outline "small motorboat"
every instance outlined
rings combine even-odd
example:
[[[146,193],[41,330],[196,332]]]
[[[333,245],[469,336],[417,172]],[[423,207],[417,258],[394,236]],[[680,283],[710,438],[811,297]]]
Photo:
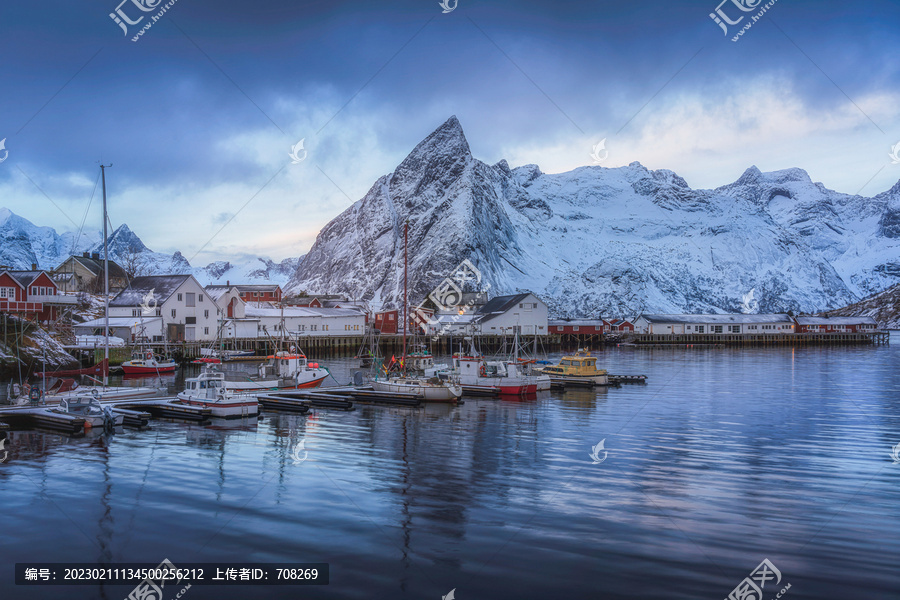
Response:
[[[316,362],[309,362],[306,356],[295,347],[291,346],[289,351],[279,351],[267,357],[267,361],[259,365],[257,376],[232,377],[226,380],[225,385],[228,389],[242,392],[278,389],[306,389],[319,387],[329,375],[329,371],[323,366]]]
[[[211,416],[218,418],[238,418],[253,417],[259,414],[259,404],[255,395],[244,393],[236,393],[226,388],[225,374],[216,370],[214,366],[208,364],[197,377],[185,379],[185,389],[177,395],[178,400],[182,403],[211,409]]]
[[[558,365],[545,367],[541,370],[542,374],[548,375],[554,384],[593,386],[605,386],[610,384],[607,371],[596,367],[597,358],[592,356],[586,350],[579,350],[576,354],[562,357]]]
[[[121,366],[126,375],[152,375],[166,373],[173,373],[177,367],[177,363],[170,358],[165,358],[154,355],[150,349],[146,351],[133,353],[132,360],[123,362]]]
[[[102,405],[94,395],[80,395],[61,400],[58,407],[50,410],[60,413],[83,417],[85,429],[97,427],[110,429],[123,424],[125,416],[120,413],[116,413],[112,407]]]

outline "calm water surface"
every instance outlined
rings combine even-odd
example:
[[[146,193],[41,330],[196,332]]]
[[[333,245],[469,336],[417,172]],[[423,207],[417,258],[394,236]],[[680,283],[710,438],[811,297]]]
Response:
[[[151,429],[72,439],[48,433],[13,432],[5,445],[10,457],[0,467],[0,598],[125,598],[133,586],[23,588],[12,585],[14,562],[137,562],[329,562],[332,582],[328,587],[191,588],[184,598],[429,598],[437,600],[454,588],[457,599],[618,598],[723,599],[766,557],[782,572],[781,584],[764,588],[767,600],[789,583],[788,599],[900,599],[900,464],[892,464],[891,447],[900,442],[900,344],[873,348],[605,350],[602,361],[612,373],[647,373],[649,384],[608,390],[556,392],[528,401],[468,400],[461,406],[430,405],[422,409],[359,406],[353,413],[318,411],[305,416],[266,413],[260,421],[219,423],[209,426],[153,421]],[[326,361],[340,381],[348,381],[355,365],[347,358]],[[308,459],[295,465],[290,449],[303,438]],[[588,453],[604,439],[607,459],[594,465]]]

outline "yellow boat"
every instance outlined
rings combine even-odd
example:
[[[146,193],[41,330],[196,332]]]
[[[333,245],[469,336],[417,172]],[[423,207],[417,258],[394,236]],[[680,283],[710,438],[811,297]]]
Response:
[[[579,350],[575,355],[563,356],[558,365],[545,367],[541,373],[549,375],[551,382],[568,385],[604,386],[609,384],[607,371],[596,367],[597,358],[592,356],[584,350]]]

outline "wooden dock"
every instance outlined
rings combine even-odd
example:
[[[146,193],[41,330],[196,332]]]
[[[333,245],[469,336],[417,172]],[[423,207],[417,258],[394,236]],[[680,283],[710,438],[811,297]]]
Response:
[[[133,400],[112,400],[101,403],[118,409],[123,409],[139,413],[147,413],[156,418],[166,418],[187,421],[205,421],[211,418],[211,409],[183,404],[179,403],[175,397],[159,398]]]
[[[611,383],[615,382],[617,384],[644,384],[648,381],[646,375],[608,375],[608,379]]]
[[[9,427],[17,429],[45,429],[68,434],[75,435],[83,433],[85,421],[82,417],[56,412],[49,406],[42,406],[34,407],[30,406],[20,407],[0,407],[0,420]]]

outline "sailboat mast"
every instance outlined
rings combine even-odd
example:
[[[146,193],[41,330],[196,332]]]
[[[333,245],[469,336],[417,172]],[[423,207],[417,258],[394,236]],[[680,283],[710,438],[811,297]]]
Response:
[[[103,370],[103,385],[108,386],[109,345],[109,278],[107,212],[107,198],[105,180],[105,169],[107,166],[101,164],[102,184],[102,196],[104,259],[104,354],[105,366]]]
[[[405,223],[404,236],[404,295],[403,318],[403,349],[402,360],[404,373],[406,370],[407,340],[408,314],[408,290],[407,286],[408,268],[408,218]]]

